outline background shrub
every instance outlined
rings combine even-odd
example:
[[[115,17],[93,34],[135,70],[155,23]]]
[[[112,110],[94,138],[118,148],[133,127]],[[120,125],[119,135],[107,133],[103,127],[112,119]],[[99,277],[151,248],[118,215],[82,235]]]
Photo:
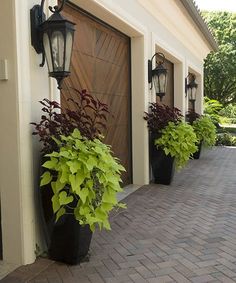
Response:
[[[220,110],[219,115],[223,116],[222,118],[225,120],[221,121],[229,124],[236,124],[236,104],[230,104]]]
[[[233,135],[227,132],[223,133],[218,133],[217,136],[216,141],[216,145],[221,146],[225,145],[226,146],[236,146],[236,136]]]
[[[213,146],[215,144],[216,138],[216,128],[212,121],[209,117],[205,116],[201,116],[203,117],[200,117],[194,121],[193,120],[192,126],[197,137],[200,143],[202,141],[204,146],[209,147]]]

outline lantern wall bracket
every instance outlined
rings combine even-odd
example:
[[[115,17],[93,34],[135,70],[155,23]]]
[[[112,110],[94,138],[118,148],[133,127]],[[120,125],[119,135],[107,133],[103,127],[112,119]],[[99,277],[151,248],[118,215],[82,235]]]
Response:
[[[41,4],[39,5],[34,5],[32,9],[30,11],[31,31],[31,43],[35,50],[38,54],[42,54],[42,61],[39,66],[43,67],[45,63],[45,57],[42,40],[41,25],[46,19],[46,16],[44,12],[44,8],[45,0],[41,0]],[[62,10],[65,4],[66,0],[62,0],[62,2],[60,6],[53,6],[55,7],[50,6],[48,7],[51,12],[54,13],[60,13]]]

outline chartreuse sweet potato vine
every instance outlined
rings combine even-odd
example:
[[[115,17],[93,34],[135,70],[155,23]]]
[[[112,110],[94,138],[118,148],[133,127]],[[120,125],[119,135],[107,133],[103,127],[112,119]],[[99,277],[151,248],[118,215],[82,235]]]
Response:
[[[202,141],[204,146],[209,147],[214,145],[216,141],[216,128],[215,126],[209,117],[205,116],[202,116],[194,121],[192,124],[192,126],[200,143]]]
[[[108,217],[109,212],[115,207],[125,207],[125,205],[117,202],[116,193],[122,191],[120,184],[120,172],[126,170],[119,163],[117,159],[111,155],[111,151],[109,146],[102,143],[99,139],[89,140],[81,136],[79,130],[75,129],[71,135],[67,136],[61,136],[61,141],[55,139],[59,146],[59,151],[44,155],[50,159],[44,163],[43,167],[50,169],[41,176],[41,186],[51,183],[51,187],[54,194],[52,198],[53,211],[56,213],[56,220],[69,211],[74,213],[74,215],[81,225],[89,224],[92,231],[95,230],[96,222],[100,228],[110,229]]]
[[[161,137],[155,140],[155,145],[159,148],[163,149],[166,155],[170,154],[173,157],[175,157],[175,162],[177,169],[182,168],[191,157],[193,153],[197,151],[197,147],[196,144],[198,140],[194,132],[192,127],[188,124],[184,122],[180,122],[176,123],[170,121],[167,126],[161,131]]]

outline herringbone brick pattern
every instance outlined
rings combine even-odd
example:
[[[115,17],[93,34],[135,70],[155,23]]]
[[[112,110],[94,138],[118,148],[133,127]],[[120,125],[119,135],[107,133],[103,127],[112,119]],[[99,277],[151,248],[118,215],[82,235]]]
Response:
[[[89,283],[148,282],[152,283],[161,282],[199,283],[208,282],[236,282],[236,163],[236,148],[215,148],[203,153],[200,160],[192,160],[185,169],[175,175],[174,183],[170,186],[156,185],[145,186],[129,196],[125,200],[129,208],[118,213],[112,218],[112,232],[95,232],[92,243],[90,261],[77,266],[68,266],[48,261],[49,267],[46,266],[42,272],[28,280],[29,283]],[[1,282],[22,282],[26,281],[6,281]],[[18,269],[13,275],[17,278]]]

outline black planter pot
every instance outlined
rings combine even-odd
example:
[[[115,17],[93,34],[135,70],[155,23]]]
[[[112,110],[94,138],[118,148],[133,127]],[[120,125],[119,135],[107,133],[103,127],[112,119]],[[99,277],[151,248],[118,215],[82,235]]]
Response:
[[[51,200],[53,196],[53,192],[50,184],[40,187],[39,185],[38,194],[37,192],[38,197],[37,197],[39,205],[40,220],[43,229],[44,239],[46,243],[47,249],[49,249],[49,247],[54,226],[55,220],[55,215],[53,211],[52,205],[52,201]],[[39,177],[45,172],[45,168],[42,167],[42,163],[43,164],[49,159],[45,157],[41,157],[39,171]]]
[[[193,158],[195,159],[199,159],[200,157],[202,145],[202,142],[201,142],[196,146],[198,146],[198,150],[193,154]]]
[[[56,223],[55,219],[55,215],[52,208],[52,204],[51,200],[53,193],[50,185],[47,185],[39,188],[39,202],[40,216],[43,229],[44,233],[44,236],[48,250],[49,256],[51,259],[69,264],[75,264],[79,263],[82,259],[86,257],[88,253],[92,237],[92,233],[88,225],[82,226],[75,219],[72,214],[66,214],[61,217]],[[40,176],[44,170],[41,165]],[[43,159],[41,163],[42,164],[47,160]]]
[[[52,201],[51,201],[53,194],[50,184],[45,186],[39,188],[39,204],[41,220],[43,228],[45,243],[46,241],[47,248],[49,248],[52,233],[55,221],[55,216],[52,207]]]
[[[76,264],[80,262],[87,256],[89,249],[91,241],[92,236],[92,232],[89,227],[89,225],[81,226],[78,221],[75,220],[74,216],[70,214],[66,214],[61,217],[54,225],[51,237],[51,240],[48,252],[51,259],[69,264]]]
[[[154,177],[154,183],[159,184],[169,185],[171,182],[173,178],[175,169],[174,164],[174,158],[169,155],[166,155],[164,151],[161,149],[157,149],[155,145],[154,144],[154,140],[158,137],[152,136],[151,135],[150,144],[150,157],[153,175]]]

